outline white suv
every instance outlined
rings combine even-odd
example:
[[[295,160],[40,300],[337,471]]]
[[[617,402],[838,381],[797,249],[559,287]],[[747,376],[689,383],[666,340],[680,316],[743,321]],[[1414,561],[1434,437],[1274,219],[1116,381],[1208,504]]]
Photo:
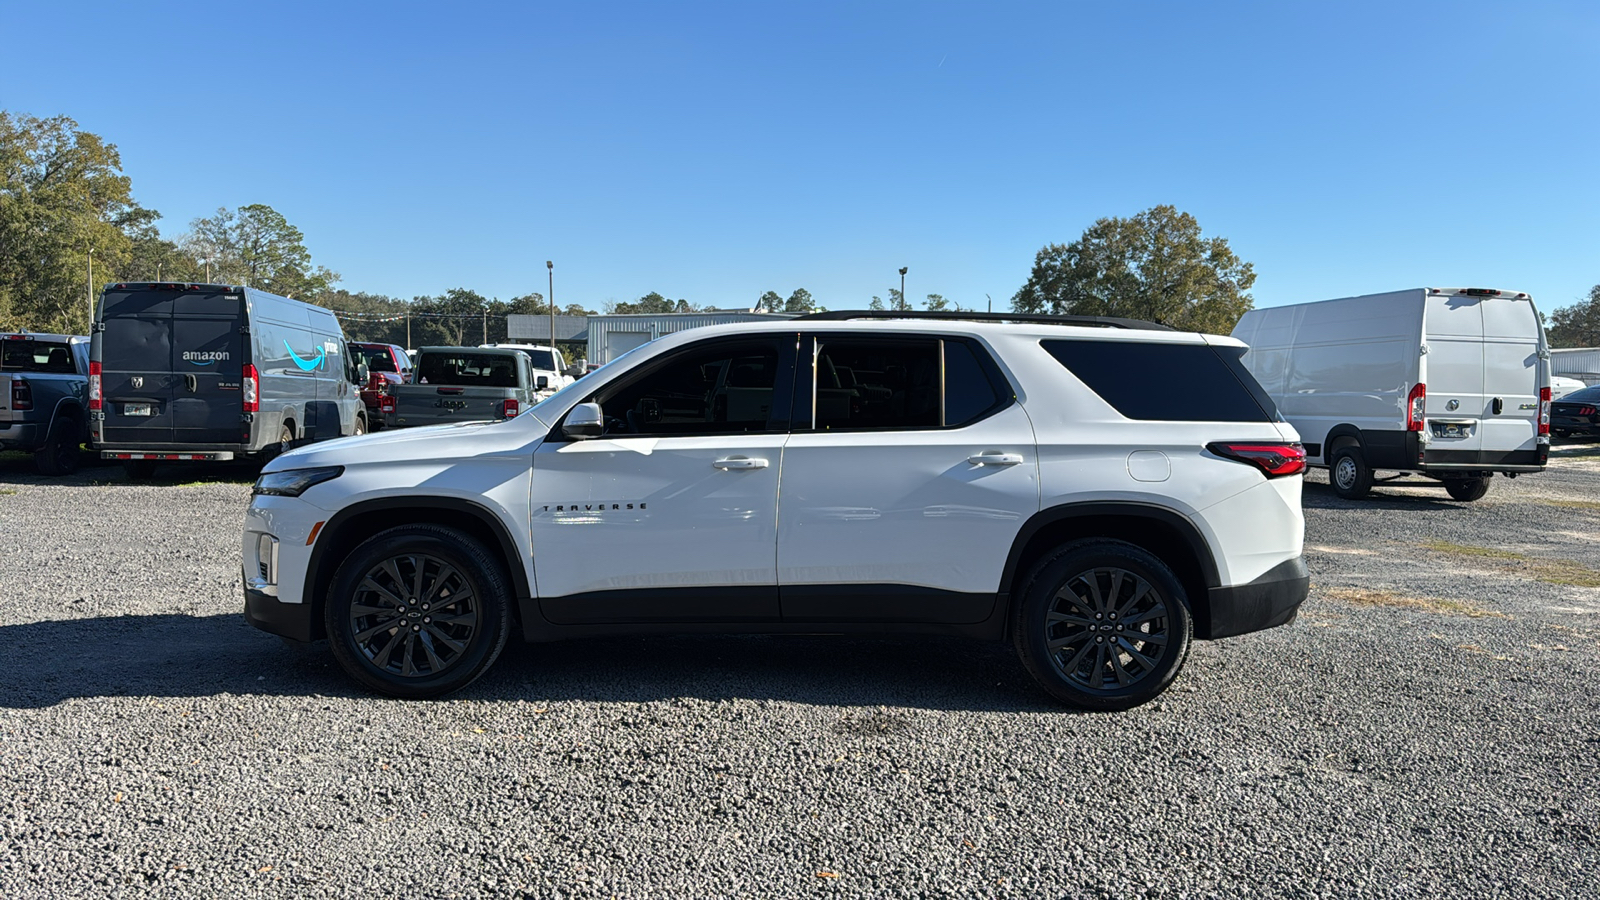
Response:
[[[491,665],[514,629],[532,642],[604,634],[682,632],[842,633],[893,632],[1012,640],[1029,671],[1059,700],[1090,709],[1124,709],[1156,697],[1180,671],[1191,640],[1219,638],[1289,623],[1308,592],[1300,498],[1305,458],[1297,437],[1240,362],[1242,342],[1136,322],[977,314],[826,313],[784,321],[685,330],[640,347],[508,421],[404,430],[310,446],[282,455],[263,470],[243,527],[246,617],[261,629],[305,641],[328,637],[335,657],[354,678],[383,694],[431,698],[468,685]]]

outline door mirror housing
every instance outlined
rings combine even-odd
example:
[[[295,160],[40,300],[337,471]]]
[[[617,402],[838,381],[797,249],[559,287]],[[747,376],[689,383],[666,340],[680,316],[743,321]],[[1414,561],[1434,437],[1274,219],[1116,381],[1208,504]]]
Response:
[[[369,382],[370,374],[369,366],[364,362],[357,364],[355,383],[365,385]]]
[[[548,388],[549,382],[549,378],[546,376],[537,376],[536,381],[536,388],[539,390],[544,390]]]
[[[599,403],[587,402],[576,405],[566,417],[562,426],[562,434],[570,439],[579,440],[600,436],[604,430],[604,415]]]

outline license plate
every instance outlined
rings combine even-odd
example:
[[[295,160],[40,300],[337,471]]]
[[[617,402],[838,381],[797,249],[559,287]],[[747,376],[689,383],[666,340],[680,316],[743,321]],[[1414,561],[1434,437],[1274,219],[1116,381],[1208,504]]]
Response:
[[[1470,437],[1473,431],[1473,424],[1431,422],[1433,436],[1443,438],[1461,438]]]
[[[154,415],[153,404],[145,403],[135,403],[131,404],[124,404],[123,413],[126,416],[149,416]]]

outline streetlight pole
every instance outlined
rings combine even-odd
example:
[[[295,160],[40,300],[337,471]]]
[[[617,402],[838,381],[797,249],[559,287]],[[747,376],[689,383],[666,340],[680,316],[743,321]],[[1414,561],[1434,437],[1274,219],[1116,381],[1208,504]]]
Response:
[[[88,249],[87,280],[87,289],[89,313],[89,325],[91,332],[93,327],[94,309],[93,278],[93,247],[91,244]]]
[[[901,278],[901,285],[900,300],[903,308],[909,306],[905,293],[905,278],[909,267],[902,266],[899,270]]]
[[[555,309],[553,297],[553,261],[546,260],[548,280],[547,301],[549,307],[550,341],[552,352],[552,368],[555,364],[556,339],[555,320]]]
[[[482,309],[483,315],[483,337],[482,342],[487,344],[487,316],[488,308],[485,304]]]

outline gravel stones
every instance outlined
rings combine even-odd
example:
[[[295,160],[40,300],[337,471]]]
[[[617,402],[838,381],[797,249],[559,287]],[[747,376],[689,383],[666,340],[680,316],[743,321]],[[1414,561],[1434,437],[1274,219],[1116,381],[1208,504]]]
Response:
[[[93,467],[67,479],[36,478],[22,458],[0,463],[0,896],[347,896],[375,893],[436,897],[784,896],[1225,897],[1593,896],[1600,892],[1600,589],[1539,579],[1552,571],[1600,570],[1600,455],[1570,444],[1543,475],[1495,482],[1485,500],[1455,504],[1440,490],[1380,485],[1365,503],[1339,501],[1315,472],[1306,485],[1307,543],[1314,590],[1299,620],[1287,628],[1196,646],[1182,676],[1159,701],[1125,714],[1080,714],[1052,705],[1003,645],[909,638],[745,637],[633,638],[512,647],[488,676],[450,701],[404,702],[364,694],[337,670],[324,647],[294,647],[244,624],[240,611],[238,529],[250,473],[190,484],[203,470],[172,470],[146,486],[126,483],[119,468]]]

